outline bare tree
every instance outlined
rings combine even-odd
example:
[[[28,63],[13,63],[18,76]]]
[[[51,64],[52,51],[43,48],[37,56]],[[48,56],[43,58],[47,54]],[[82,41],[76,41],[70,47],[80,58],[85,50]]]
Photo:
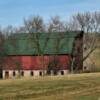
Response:
[[[62,48],[62,46],[65,44],[60,45],[61,42],[64,38],[64,34],[62,33],[58,33],[56,34],[55,32],[56,36],[55,34],[53,38],[52,36],[52,41],[54,41],[54,44],[51,45],[54,45],[54,48],[51,49],[53,49],[53,53],[55,53],[51,56],[53,57],[51,58],[48,66],[47,73],[50,74],[52,70],[55,75],[56,75],[60,69],[61,66],[59,60],[58,55],[60,51]],[[58,36],[58,37],[57,38],[57,36]]]
[[[48,25],[48,32],[60,32],[64,31],[64,25],[59,16],[54,16],[56,17],[51,17],[51,19]]]
[[[45,27],[44,22],[42,17],[38,16],[32,16],[27,19],[24,19],[24,24],[26,32],[30,32],[28,33],[33,32],[37,32],[35,33],[40,32],[44,32],[45,31]]]
[[[99,32],[100,24],[100,13],[98,12],[92,13],[86,12],[88,13],[78,13],[78,14],[73,16],[73,21],[78,23],[79,29],[85,32],[84,34],[83,43],[84,47],[83,45],[83,58],[82,62],[84,62],[88,57],[89,59],[89,57],[98,46],[98,43],[96,35],[97,35],[97,32]]]
[[[84,31],[85,29],[85,24],[86,26],[84,14],[81,14],[79,13],[73,16],[73,20],[76,24],[77,21],[79,27],[81,31]]]
[[[29,38],[31,39],[29,39],[32,44],[33,42],[34,48],[35,50],[37,55],[40,59],[41,63],[41,66],[43,70],[43,75],[47,74],[45,73],[46,67],[45,69],[45,65],[44,61],[45,63],[44,58],[45,51],[48,45],[49,39],[50,41],[50,36],[51,34],[50,33],[32,33],[28,35],[31,36]],[[45,35],[45,37],[41,37],[42,35],[43,34]],[[41,44],[42,41],[43,44]],[[41,45],[42,45],[42,46],[41,47]]]
[[[8,25],[8,26],[2,29],[2,33],[6,35],[7,36],[11,34],[11,33],[15,33],[15,29],[12,25]]]
[[[93,19],[94,21],[92,22],[95,22],[91,24],[93,24],[94,32],[100,32],[100,12],[97,12],[93,13],[92,17],[93,15]]]
[[[72,19],[71,19],[67,22],[65,22],[64,27],[65,27],[65,31],[63,32],[70,31],[74,31],[79,30],[79,26],[76,20]]]
[[[33,43],[37,56],[40,57],[41,63],[43,70],[43,76],[45,73],[44,72],[45,68],[44,61],[44,52],[48,44],[50,33],[45,33],[45,37],[41,37],[42,33],[43,35],[45,31],[45,26],[43,18],[39,16],[34,16],[30,17],[28,18],[30,19],[24,20],[24,24],[26,32],[30,33],[29,34],[29,38],[31,39],[29,39],[31,43]],[[44,44],[42,48],[41,49],[41,44],[40,44],[43,39],[43,44]]]
[[[81,30],[85,32],[84,37],[84,51],[85,55],[83,59],[84,60],[95,50],[97,46],[96,47],[97,43],[96,45],[97,38],[95,37],[96,31],[98,28],[98,24],[96,25],[97,22],[94,20],[98,18],[96,16],[96,18],[92,16],[95,14],[91,14],[88,12],[86,13],[81,13],[83,14],[79,13],[77,15],[73,16],[73,18],[75,21],[76,22],[77,21],[79,25]],[[90,33],[91,31],[89,30],[92,30],[92,33]],[[89,51],[88,52],[88,53],[85,52]]]

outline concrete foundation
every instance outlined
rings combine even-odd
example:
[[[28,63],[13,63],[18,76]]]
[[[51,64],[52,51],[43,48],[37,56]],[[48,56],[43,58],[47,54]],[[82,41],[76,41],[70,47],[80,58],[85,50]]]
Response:
[[[15,70],[3,70],[3,79],[9,79],[20,78],[25,77],[26,78],[31,77],[40,76],[47,75],[47,71],[45,70],[19,70],[21,71]],[[61,70],[57,71],[56,75],[66,75],[70,72],[67,70]],[[53,70],[52,72],[51,70],[51,74],[49,75],[55,75]]]

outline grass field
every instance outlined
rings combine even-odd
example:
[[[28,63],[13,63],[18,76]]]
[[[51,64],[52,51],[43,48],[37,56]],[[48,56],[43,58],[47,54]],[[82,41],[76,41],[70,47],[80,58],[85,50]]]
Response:
[[[26,79],[22,79],[4,80],[0,80],[0,100],[100,100],[100,73],[94,73],[89,74],[79,74],[63,76],[58,76],[42,77]]]

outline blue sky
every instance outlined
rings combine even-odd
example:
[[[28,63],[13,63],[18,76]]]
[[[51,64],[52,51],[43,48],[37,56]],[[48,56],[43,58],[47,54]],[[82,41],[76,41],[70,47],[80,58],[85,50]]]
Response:
[[[50,19],[51,16],[59,15],[62,19],[67,19],[72,15],[78,12],[84,12],[88,11],[92,12],[96,11],[100,11],[100,0],[0,0],[0,25],[4,27],[8,25],[18,26],[23,24],[23,18],[26,18],[32,15],[39,15],[43,17],[46,21]]]

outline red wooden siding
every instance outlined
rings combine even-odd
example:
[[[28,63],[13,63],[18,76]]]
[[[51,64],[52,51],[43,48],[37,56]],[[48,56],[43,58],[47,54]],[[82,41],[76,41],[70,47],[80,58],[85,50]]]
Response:
[[[58,56],[43,56],[45,57],[39,56],[9,56],[5,58],[6,64],[5,62],[5,67],[3,68],[8,69],[16,69],[16,62],[19,62],[22,69],[27,70],[36,70],[47,69],[48,66],[50,62],[54,60],[54,58],[58,60],[58,65],[61,67],[59,68],[64,70],[65,69],[69,69],[70,65],[70,63],[71,57],[67,55],[60,55]]]

